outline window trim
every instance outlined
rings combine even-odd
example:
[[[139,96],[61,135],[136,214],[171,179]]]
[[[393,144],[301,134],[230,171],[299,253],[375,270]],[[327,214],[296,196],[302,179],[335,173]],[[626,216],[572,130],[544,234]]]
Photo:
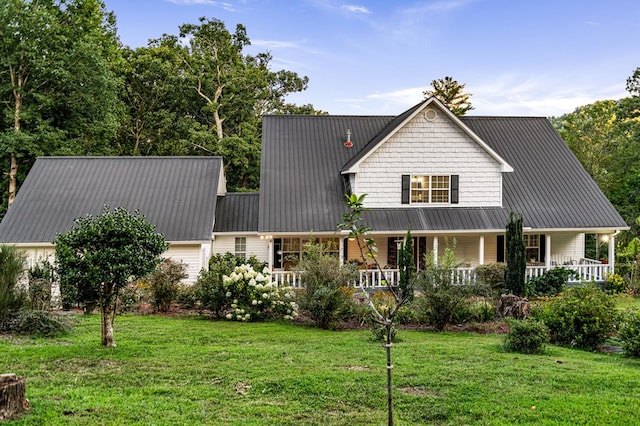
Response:
[[[459,204],[459,175],[447,174],[412,174],[410,175],[402,175],[402,184],[401,203],[406,204],[420,206],[441,206],[455,204]],[[447,190],[447,201],[433,202],[434,192]],[[448,182],[447,188],[434,188],[434,178],[447,178]],[[424,188],[414,188],[412,184],[419,178],[428,178],[428,185]],[[414,197],[414,192],[420,191],[427,194],[428,201],[413,201]]]

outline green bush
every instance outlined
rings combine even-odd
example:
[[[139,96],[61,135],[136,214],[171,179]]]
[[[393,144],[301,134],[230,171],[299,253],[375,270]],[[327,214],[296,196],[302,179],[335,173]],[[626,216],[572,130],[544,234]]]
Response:
[[[19,279],[25,268],[25,254],[14,246],[6,245],[0,245],[0,324],[5,320],[10,313],[19,311],[26,303],[26,295],[18,286]]]
[[[442,331],[447,324],[460,321],[470,316],[467,298],[477,292],[476,288],[466,283],[459,283],[455,280],[457,268],[462,264],[456,259],[453,248],[447,247],[436,263],[432,255],[425,256],[425,269],[418,275],[417,284],[419,295],[416,299],[417,314],[420,320],[432,326],[438,331]]]
[[[181,284],[178,288],[178,293],[176,299],[179,306],[184,309],[191,309],[195,307],[197,303],[197,295],[195,291],[195,286],[188,284]]]
[[[177,262],[171,259],[163,259],[154,272],[147,277],[151,292],[151,300],[154,310],[161,312],[168,312],[171,305],[177,297],[181,280],[187,278],[186,265],[182,262]]]
[[[51,299],[52,285],[55,279],[53,266],[48,260],[44,259],[34,264],[28,271],[28,297],[29,295],[30,308],[36,310],[49,310],[51,305]]]
[[[47,311],[23,309],[9,315],[4,324],[3,330],[13,333],[32,336],[45,337],[54,337],[66,334],[71,330],[72,324],[69,318]]]
[[[476,268],[476,274],[478,282],[487,286],[495,293],[501,293],[506,289],[505,278],[506,263],[489,263],[491,264],[478,265]]]
[[[628,283],[621,275],[615,274],[611,274],[607,276],[604,286],[605,290],[608,294],[617,294],[625,292],[627,288]]]
[[[640,311],[636,309],[627,311],[622,315],[622,319],[619,330],[619,338],[622,343],[622,347],[624,351],[625,356],[629,357],[638,358],[640,357]]]
[[[341,265],[338,257],[328,253],[325,244],[309,242],[304,247],[302,258],[294,270],[300,275],[300,279],[304,286],[304,290],[299,295],[298,300],[300,307],[308,312],[310,317],[318,327],[325,329],[334,327],[345,318],[345,313],[349,312],[349,306],[352,302],[352,292],[344,290],[351,283],[358,279],[357,265],[349,263]]]
[[[129,312],[134,312],[145,298],[145,296],[148,292],[148,285],[144,282],[139,280],[128,284],[119,290],[118,295],[118,305],[117,303],[118,313]]]
[[[224,312],[229,309],[231,303],[226,296],[226,291],[223,282],[223,275],[229,276],[238,265],[250,264],[255,271],[262,271],[267,264],[258,260],[253,256],[247,259],[235,256],[234,254],[228,252],[223,255],[217,254],[211,257],[209,261],[209,270],[202,270],[192,290],[194,299],[201,309],[210,311],[216,317],[220,318],[224,316]]]
[[[550,298],[548,302],[535,311],[538,318],[544,321],[550,331],[551,342],[563,345],[569,345],[585,349],[596,349],[603,344],[613,330],[617,315],[614,298],[592,284],[570,288],[563,294]]]
[[[533,278],[526,283],[525,288],[526,295],[530,296],[534,295],[539,296],[553,296],[561,292],[565,287],[569,278],[575,276],[576,272],[570,269],[559,267],[548,270],[540,276]]]
[[[541,321],[531,318],[520,319],[522,320],[510,319],[506,319],[509,326],[509,332],[505,335],[503,343],[504,350],[508,352],[515,352],[527,354],[536,354],[541,353],[545,350],[545,346],[550,340],[550,335],[548,327]]]
[[[231,274],[223,276],[223,283],[225,291],[225,296],[230,302],[231,309],[224,317],[230,320],[245,321],[263,320],[267,318],[286,319],[292,319],[298,316],[298,306],[295,301],[295,293],[292,287],[288,286],[278,287],[276,283],[272,282],[270,274],[266,267],[260,272],[254,270],[250,264],[246,264],[235,267]]]

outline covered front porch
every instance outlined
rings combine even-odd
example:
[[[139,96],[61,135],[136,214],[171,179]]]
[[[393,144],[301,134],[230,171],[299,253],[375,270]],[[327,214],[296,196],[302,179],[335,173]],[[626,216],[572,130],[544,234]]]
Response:
[[[554,268],[563,267],[577,272],[569,283],[586,282],[603,282],[614,270],[615,248],[615,233],[596,235],[596,240],[608,242],[606,252],[601,254],[608,260],[598,260],[585,257],[585,233],[572,232],[536,233],[524,232],[528,263],[526,273],[527,279],[537,277]],[[484,233],[468,234],[413,235],[414,257],[418,271],[423,269],[425,264],[425,256],[440,256],[448,246],[452,250],[462,265],[455,273],[455,281],[460,283],[473,282],[476,278],[476,267],[485,264],[505,262],[504,234],[494,234]],[[404,239],[403,235],[381,235],[373,235],[378,251],[375,257],[382,270],[378,270],[373,259],[361,257],[357,241],[341,236],[321,237],[314,239],[331,245],[331,252],[338,256],[344,262],[357,262],[360,266],[359,281],[353,285],[359,288],[381,288],[397,283],[399,275],[397,267],[397,251]],[[272,256],[269,261],[274,281],[298,287],[303,287],[299,277],[289,269],[295,262],[296,255],[300,255],[305,242],[309,240],[309,236],[299,237],[277,238],[273,240]]]

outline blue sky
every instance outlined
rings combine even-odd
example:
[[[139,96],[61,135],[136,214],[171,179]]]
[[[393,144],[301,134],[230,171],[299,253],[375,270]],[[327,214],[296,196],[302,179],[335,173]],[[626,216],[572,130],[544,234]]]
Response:
[[[420,101],[432,80],[449,76],[465,84],[475,108],[469,115],[500,115],[557,116],[598,100],[626,97],[625,81],[640,64],[640,0],[626,0],[322,0],[104,0],[107,9],[116,13],[121,42],[132,47],[146,46],[148,39],[160,37],[163,33],[177,34],[179,24],[198,22],[199,17],[215,18],[224,22],[231,32],[239,22],[245,26],[252,45],[246,53],[269,52],[273,55],[272,70],[285,69],[310,77],[308,90],[288,97],[289,102],[313,105],[332,114],[398,114]]]

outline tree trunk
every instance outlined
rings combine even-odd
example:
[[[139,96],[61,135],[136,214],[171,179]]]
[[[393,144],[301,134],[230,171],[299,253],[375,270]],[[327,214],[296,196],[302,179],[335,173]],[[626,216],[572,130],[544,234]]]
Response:
[[[9,420],[17,417],[21,412],[26,411],[29,407],[29,402],[25,396],[25,383],[23,379],[19,378],[14,374],[2,374],[0,377],[0,421]]]
[[[387,377],[388,407],[388,426],[394,426],[393,407],[393,394],[392,373],[392,369],[393,369],[391,353],[392,343],[392,321],[387,319],[385,326],[386,337],[386,341],[385,345],[382,345],[386,348],[387,368]]]
[[[115,315],[115,311],[112,307],[110,303],[107,303],[106,306],[101,304],[100,310],[101,314],[101,327],[102,345],[105,347],[115,347],[116,345],[113,335],[113,330],[114,318],[111,317]]]

